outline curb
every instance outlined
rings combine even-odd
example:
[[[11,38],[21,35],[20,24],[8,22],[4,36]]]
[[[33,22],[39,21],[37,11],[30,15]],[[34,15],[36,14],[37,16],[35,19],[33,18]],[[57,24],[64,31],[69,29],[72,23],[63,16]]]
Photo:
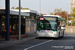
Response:
[[[18,40],[12,42],[8,44],[3,44],[5,45],[0,46],[0,48],[2,48],[10,46],[21,43],[32,40],[36,39],[34,38],[36,37],[33,37],[29,38]]]

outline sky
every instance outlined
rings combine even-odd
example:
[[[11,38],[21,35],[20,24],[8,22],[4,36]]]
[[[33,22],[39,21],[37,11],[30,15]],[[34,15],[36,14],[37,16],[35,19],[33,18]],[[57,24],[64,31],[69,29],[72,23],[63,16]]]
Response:
[[[70,0],[41,0],[41,13],[46,14],[48,14],[55,11],[53,10],[57,8],[59,9],[62,8],[62,11],[68,11],[66,12],[70,13]],[[39,0],[21,0],[21,6],[24,8],[28,8],[32,10],[38,11],[39,13]],[[19,3],[19,0],[10,0],[10,7],[18,7]],[[0,8],[5,8],[5,0],[0,0]]]

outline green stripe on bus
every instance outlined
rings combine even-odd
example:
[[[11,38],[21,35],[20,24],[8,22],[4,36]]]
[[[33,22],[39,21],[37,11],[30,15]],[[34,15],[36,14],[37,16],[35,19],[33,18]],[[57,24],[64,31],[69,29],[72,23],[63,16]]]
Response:
[[[63,18],[58,18],[58,20],[64,20],[65,21],[67,19]]]
[[[58,31],[54,31],[52,32],[56,32]]]

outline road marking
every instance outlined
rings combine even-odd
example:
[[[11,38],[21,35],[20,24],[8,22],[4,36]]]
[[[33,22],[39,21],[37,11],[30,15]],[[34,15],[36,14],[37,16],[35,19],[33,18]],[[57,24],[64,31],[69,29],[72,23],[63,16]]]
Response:
[[[23,50],[27,50],[40,45],[47,43],[53,40],[49,40],[44,42],[43,42],[39,44],[37,44],[33,46],[26,48]]]

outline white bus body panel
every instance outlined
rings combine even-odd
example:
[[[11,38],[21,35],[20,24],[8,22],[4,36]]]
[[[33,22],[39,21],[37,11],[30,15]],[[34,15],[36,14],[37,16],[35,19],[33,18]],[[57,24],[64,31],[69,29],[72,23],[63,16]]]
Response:
[[[40,37],[53,37],[58,38],[58,34],[59,36],[58,32],[54,32],[50,30],[51,31],[47,30],[49,31],[45,30],[47,31],[41,30],[44,32],[38,31],[37,32],[37,36]]]

